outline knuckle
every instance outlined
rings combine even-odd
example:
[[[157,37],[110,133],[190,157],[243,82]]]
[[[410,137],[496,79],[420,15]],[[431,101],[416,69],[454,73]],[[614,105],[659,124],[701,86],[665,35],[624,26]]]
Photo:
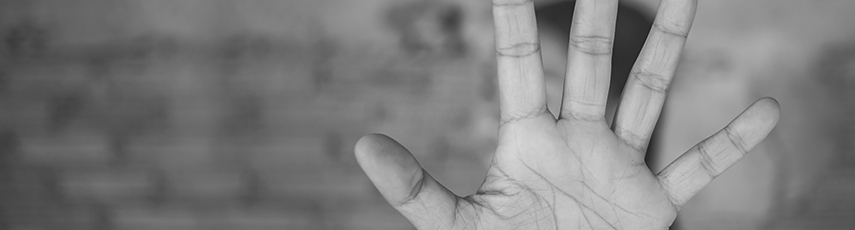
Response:
[[[539,43],[534,42],[530,43],[518,43],[503,47],[499,47],[495,50],[499,56],[516,57],[525,57],[533,55],[540,51],[540,47]]]
[[[533,0],[493,0],[492,3],[494,6],[501,7],[507,7],[518,6],[523,5],[529,3],[533,3]]]
[[[748,149],[739,133],[735,132],[730,126],[728,126],[724,128],[724,130],[726,135],[731,144],[738,150],[740,154],[744,156],[746,154],[747,154]]]
[[[642,153],[646,152],[646,147],[647,149],[646,143],[648,139],[649,141],[649,136],[641,135],[631,130],[623,128],[616,128],[617,132],[622,139],[627,143],[638,151]]]
[[[699,160],[702,167],[705,172],[711,176],[715,177],[720,174],[720,170],[718,170],[717,164],[710,155],[708,151],[708,141],[704,141],[697,145],[699,156]]]
[[[570,39],[569,44],[577,50],[583,53],[591,55],[607,55],[612,53],[612,47],[614,39],[609,36],[589,36],[571,35]]]
[[[501,112],[500,117],[500,122],[499,127],[500,127],[523,120],[531,119],[545,114],[551,114],[545,104],[541,106],[527,111],[529,112],[519,112],[515,113],[504,111]]]
[[[417,173],[414,177],[412,181],[410,192],[406,198],[397,204],[393,204],[393,206],[401,207],[415,202],[425,186],[426,180],[426,176],[423,170],[421,173]]]
[[[567,108],[562,107],[561,116],[563,118],[573,118],[578,120],[591,121],[600,121],[605,119],[604,109],[606,105],[602,103],[593,102],[589,102],[573,99],[567,99],[566,106]]]
[[[663,75],[649,71],[642,70],[640,71],[635,71],[630,75],[638,80],[638,84],[653,91],[663,93],[668,89],[669,85],[669,81]]]
[[[653,25],[653,29],[664,34],[670,35],[686,39],[688,36],[688,26],[683,26],[673,22],[666,20],[656,20]]]
[[[605,119],[603,115],[599,113],[584,112],[574,111],[566,111],[561,113],[561,117],[564,118],[572,118],[578,120],[585,121],[589,121],[593,122],[598,121],[604,121]]]

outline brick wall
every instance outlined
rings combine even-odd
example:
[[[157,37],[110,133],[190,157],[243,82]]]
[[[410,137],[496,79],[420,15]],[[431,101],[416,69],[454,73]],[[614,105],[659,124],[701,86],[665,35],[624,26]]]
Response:
[[[299,11],[317,7],[303,2],[277,1],[86,1],[7,1],[0,3],[4,18],[0,32],[0,149],[0,229],[411,229],[410,224],[386,204],[356,164],[351,149],[358,137],[369,132],[384,132],[400,138],[442,180],[459,193],[471,193],[480,182],[495,135],[495,108],[492,67],[485,60],[463,56],[450,59],[440,53],[414,56],[375,49],[367,51],[312,25],[312,14]]]
[[[299,1],[249,0],[0,0],[0,229],[409,229],[413,228],[383,200],[353,160],[352,145],[365,132],[389,133],[410,148],[432,175],[459,194],[471,194],[480,183],[495,142],[497,108],[488,1],[460,1],[465,17],[461,38],[467,41],[466,54],[451,54],[428,48],[428,53],[406,53],[398,50],[399,35],[385,26],[382,17],[394,0],[333,0]],[[762,225],[777,201],[796,199],[809,191],[811,181],[822,176],[830,158],[851,148],[841,145],[839,129],[853,128],[851,120],[840,115],[844,109],[813,76],[820,48],[830,41],[849,41],[855,30],[849,29],[851,1],[839,0],[808,4],[793,0],[771,5],[761,1],[702,1],[686,54],[665,111],[663,161],[669,160],[725,123],[756,96],[775,96],[783,103],[784,116],[773,137],[684,208],[680,221],[693,229],[719,229],[724,221],[747,230]],[[627,2],[652,12],[657,0],[636,0]],[[549,57],[560,66],[551,73],[562,73],[560,53]],[[549,97],[557,100],[560,90],[552,90]],[[814,111],[826,111],[819,118]]]

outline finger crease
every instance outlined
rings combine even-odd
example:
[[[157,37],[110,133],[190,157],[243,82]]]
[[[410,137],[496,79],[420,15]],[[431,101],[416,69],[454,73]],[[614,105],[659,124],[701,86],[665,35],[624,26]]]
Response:
[[[739,151],[742,156],[746,155],[747,153],[747,149],[744,142],[742,138],[739,134],[732,130],[733,129],[729,126],[725,126],[724,130],[727,136],[730,141]]]
[[[561,114],[563,119],[563,117],[571,117],[577,120],[588,121],[594,122],[595,121],[601,121],[605,119],[601,114],[597,114],[583,113],[575,112],[571,110],[572,111],[566,111]]]
[[[498,49],[496,51],[498,56],[515,57],[527,57],[535,54],[539,52],[541,48],[540,47],[539,43],[520,43],[507,47],[496,48]]]
[[[680,27],[673,23],[669,23],[661,21],[657,21],[653,26],[655,30],[663,33],[666,34],[682,38],[684,38],[684,39],[688,37],[688,32],[680,29],[675,29],[675,27]],[[670,24],[671,25],[666,25],[666,24]]]
[[[576,50],[582,53],[594,56],[609,55],[612,53],[612,49],[613,39],[607,36],[571,36],[569,43],[572,46],[576,48]]]
[[[631,74],[631,75],[638,80],[640,85],[653,91],[656,92],[664,93],[667,89],[669,85],[667,80],[665,80],[663,76],[658,74],[653,73],[648,71],[638,71]]]
[[[714,166],[713,160],[709,154],[705,146],[707,142],[705,141],[704,141],[697,146],[699,155],[700,155],[700,162],[705,172],[709,175],[713,177],[716,177],[718,173]]]
[[[421,178],[419,178],[415,185],[411,189],[410,193],[406,199],[397,206],[402,206],[406,205],[414,201],[416,198],[421,192],[423,190],[426,176],[424,170],[423,170],[421,174]]]
[[[533,0],[524,0],[520,2],[506,3],[495,3],[495,1],[493,1],[493,6],[498,7],[514,7],[523,5],[528,4],[533,2]]]
[[[566,108],[562,106],[561,118],[566,117],[571,117],[575,118],[579,120],[590,121],[599,121],[605,119],[604,114],[595,112],[578,112],[581,111],[600,111],[605,105],[601,103],[584,101],[579,100],[567,99],[567,103]]]
[[[645,153],[646,151],[646,147],[644,144],[646,138],[643,137],[635,133],[625,129],[619,129],[619,136],[623,138],[631,147],[635,149],[641,153]]]
[[[503,116],[501,121],[499,127],[501,127],[507,124],[516,122],[522,120],[533,118],[539,116],[543,114],[548,113],[548,110],[546,105],[542,105],[542,106],[526,114],[519,116],[511,116],[506,114]]]

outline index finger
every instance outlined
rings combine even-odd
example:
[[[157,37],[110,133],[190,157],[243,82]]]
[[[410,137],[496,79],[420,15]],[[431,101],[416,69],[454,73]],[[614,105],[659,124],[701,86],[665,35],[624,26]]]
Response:
[[[500,95],[501,118],[503,123],[536,116],[547,112],[545,91],[539,41],[534,11],[534,5],[532,0],[493,0],[493,12],[495,31],[495,36],[498,70],[498,79]]]

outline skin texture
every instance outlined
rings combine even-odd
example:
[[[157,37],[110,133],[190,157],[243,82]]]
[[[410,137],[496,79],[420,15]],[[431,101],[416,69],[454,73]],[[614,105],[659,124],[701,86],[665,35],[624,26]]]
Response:
[[[628,80],[613,125],[608,125],[604,116],[609,86],[611,58],[617,0],[577,0],[570,40],[564,93],[560,117],[556,118],[547,110],[542,67],[532,0],[493,0],[500,95],[501,121],[498,136],[499,143],[484,181],[477,193],[463,197],[455,195],[430,176],[407,149],[389,137],[373,133],[360,139],[355,148],[357,161],[388,202],[420,229],[667,229],[673,222],[681,206],[712,180],[740,159],[772,130],[779,118],[780,107],[774,99],[762,98],[750,106],[723,129],[690,149],[659,173],[651,172],[644,161],[644,154],[661,109],[695,13],[696,0],[662,0],[652,30]]]

